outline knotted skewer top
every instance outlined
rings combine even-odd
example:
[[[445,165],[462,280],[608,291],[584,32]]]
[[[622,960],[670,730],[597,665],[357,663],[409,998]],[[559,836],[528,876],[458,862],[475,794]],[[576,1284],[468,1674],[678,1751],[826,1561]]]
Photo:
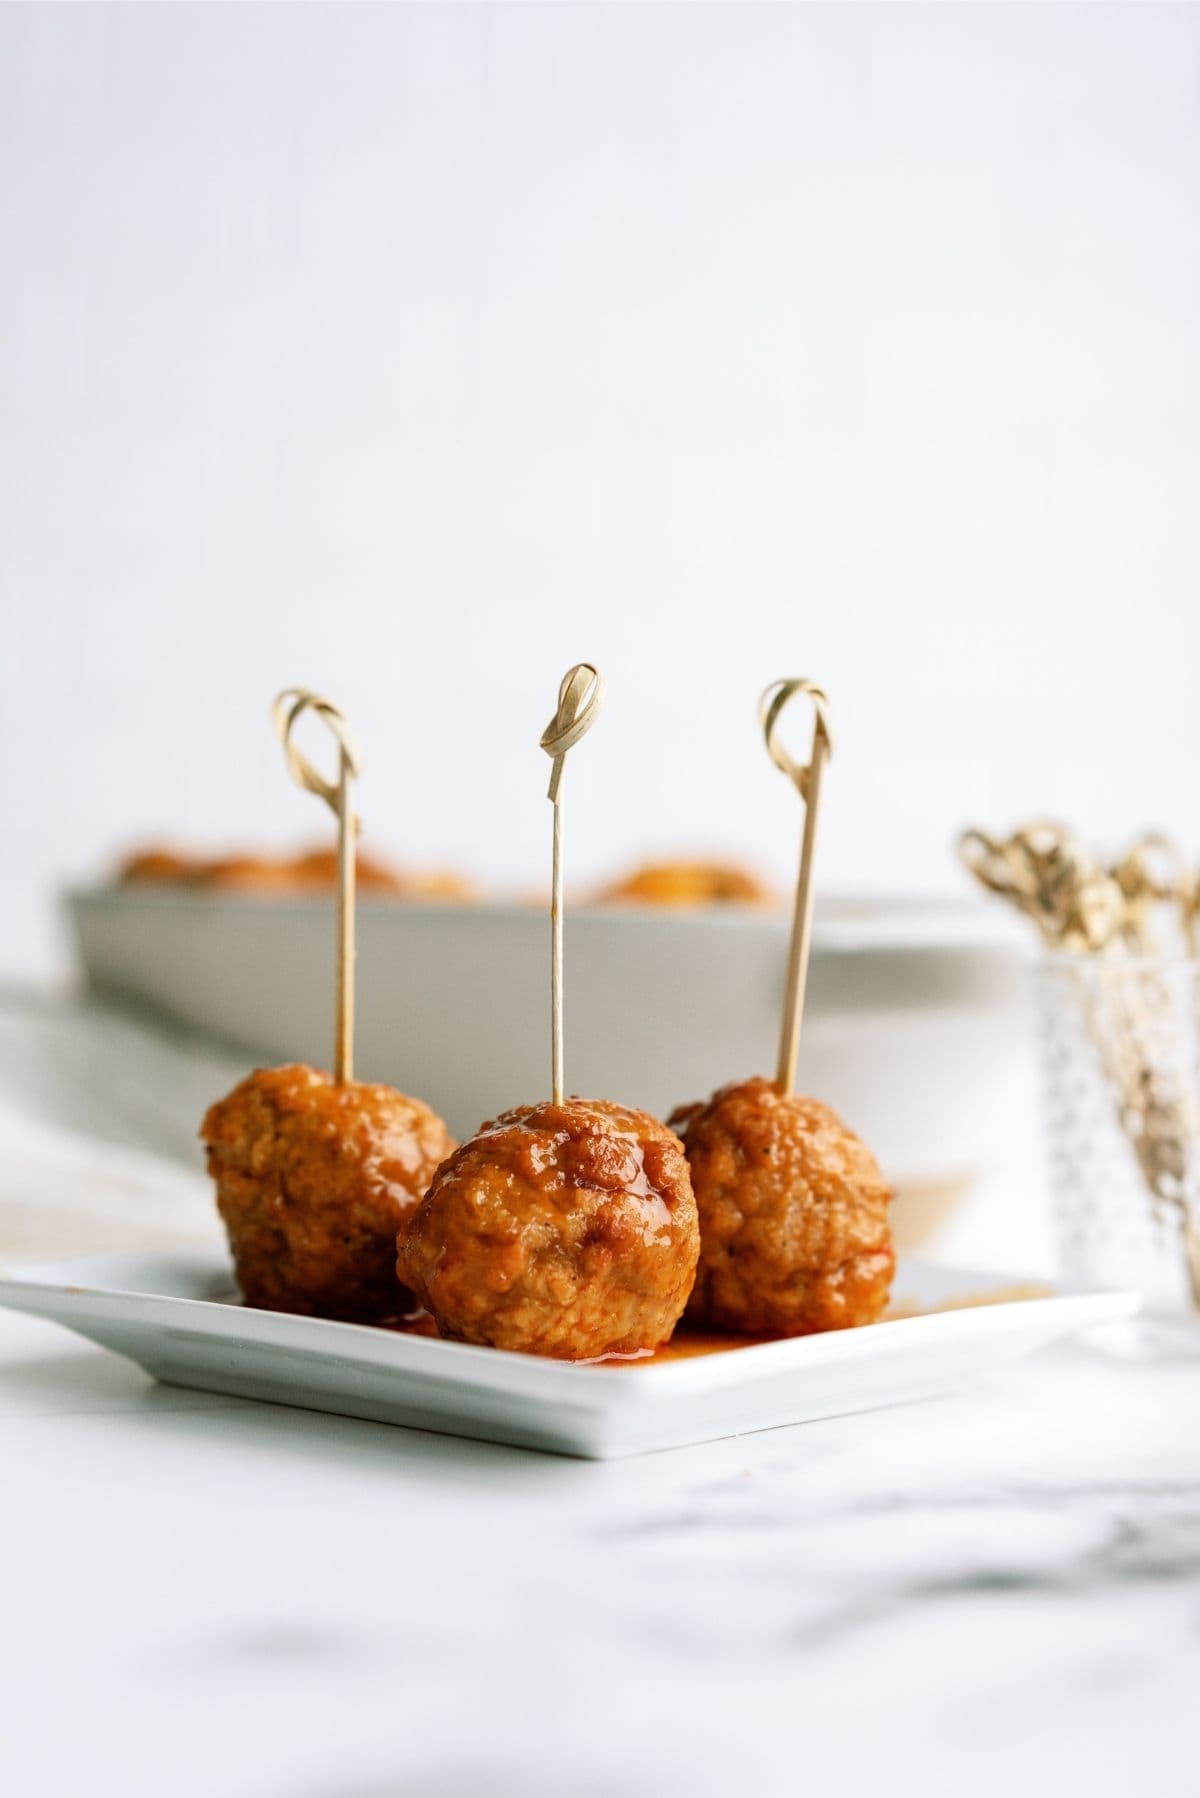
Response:
[[[812,869],[822,770],[834,747],[828,700],[820,685],[806,678],[779,680],[766,689],[759,702],[759,715],[768,752],[774,765],[789,778],[804,802],[805,818],[799,871],[795,898],[776,1075],[776,1085],[785,1095],[794,1091],[800,1031],[811,942],[813,899]],[[781,714],[793,697],[803,694],[811,700],[816,715],[808,763],[800,764],[778,739],[778,724]]]
[[[958,844],[961,861],[982,885],[1011,902],[1035,922],[1047,946],[1092,951],[1104,949],[1120,937],[1128,920],[1127,898],[1116,878],[1096,861],[1073,833],[1053,821],[1037,820],[1003,839],[974,828],[963,833]]]
[[[361,756],[344,714],[336,704],[306,688],[284,689],[274,701],[271,717],[292,778],[299,786],[325,802],[338,820],[337,944],[335,1004],[334,1076],[339,1085],[353,1079],[356,838],[360,824],[350,805],[351,782],[360,774]],[[337,781],[327,780],[295,744],[292,733],[304,712],[313,711],[330,730],[340,747]]]
[[[832,754],[834,743],[827,696],[821,687],[808,678],[777,680],[763,692],[759,702],[759,715],[768,752],[775,766],[791,780],[807,804],[812,780],[813,761],[819,752],[825,760]],[[799,764],[778,738],[777,729],[779,718],[788,704],[798,694],[805,694],[812,702],[816,713],[812,753],[807,764]]]
[[[326,724],[338,743],[340,751],[340,770],[351,778],[357,778],[361,771],[361,753],[344,714],[336,704],[308,689],[298,687],[283,690],[275,699],[272,709],[272,722],[285,755],[289,772],[298,786],[322,799],[337,817],[341,817],[343,780],[331,781],[325,778],[293,741],[293,733],[298,720],[307,711],[312,710]]]
[[[1035,820],[1004,838],[973,827],[959,837],[958,852],[963,864],[984,887],[1006,899],[1035,922],[1047,947],[1080,952],[1101,952],[1117,946],[1148,954],[1156,950],[1155,916],[1163,907],[1176,908],[1190,952],[1195,953],[1195,924],[1200,911],[1200,877],[1188,868],[1172,840],[1156,831],[1143,835],[1112,866],[1106,866],[1067,827],[1049,820]]]
[[[557,802],[566,753],[588,732],[598,715],[604,696],[604,681],[593,664],[581,663],[572,667],[564,676],[560,685],[557,710],[540,738],[540,747],[554,759],[547,797]]]

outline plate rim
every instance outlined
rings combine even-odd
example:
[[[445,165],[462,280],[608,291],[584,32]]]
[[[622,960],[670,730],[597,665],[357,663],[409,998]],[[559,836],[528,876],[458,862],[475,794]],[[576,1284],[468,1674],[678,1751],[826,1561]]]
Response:
[[[205,1337],[228,1338],[237,1325],[259,1345],[320,1354],[320,1337],[329,1331],[328,1348],[354,1345],[354,1359],[418,1374],[447,1376],[457,1367],[465,1385],[483,1383],[509,1392],[544,1386],[537,1395],[553,1402],[606,1391],[627,1401],[638,1393],[649,1399],[681,1398],[695,1391],[744,1384],[758,1376],[858,1360],[868,1341],[916,1344],[923,1337],[1008,1333],[1005,1324],[1018,1332],[1037,1310],[1052,1306],[1057,1335],[1066,1336],[1085,1328],[1137,1314],[1143,1296],[1131,1288],[1057,1286],[1050,1292],[878,1321],[871,1325],[762,1342],[655,1364],[632,1362],[582,1363],[383,1330],[376,1326],[274,1311],[176,1293],[90,1283],[62,1277],[67,1269],[85,1270],[123,1261],[191,1266],[207,1275],[222,1272],[222,1257],[215,1246],[183,1245],[177,1248],[28,1262],[0,1268],[0,1308],[42,1316],[70,1330],[71,1322],[43,1305],[32,1311],[14,1299],[38,1293],[92,1310],[162,1307],[205,1319]],[[946,1276],[1002,1288],[1017,1276],[945,1266],[911,1259]],[[316,1334],[312,1343],[282,1344],[278,1333]]]

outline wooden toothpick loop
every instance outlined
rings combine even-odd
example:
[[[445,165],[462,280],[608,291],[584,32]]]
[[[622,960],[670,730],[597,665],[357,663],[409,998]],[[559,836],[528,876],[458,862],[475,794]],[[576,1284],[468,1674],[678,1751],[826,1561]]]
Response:
[[[774,764],[791,780],[806,802],[813,757],[822,739],[824,758],[832,753],[833,737],[828,701],[823,689],[809,679],[778,680],[765,690],[759,701],[759,715],[768,751]],[[777,728],[780,715],[796,694],[805,694],[812,702],[816,716],[812,753],[808,764],[800,765],[778,738]]]
[[[337,783],[327,780],[291,739],[296,724],[305,711],[313,710],[331,731],[339,745],[340,765],[344,765],[353,779],[359,777],[361,760],[359,748],[343,712],[332,702],[306,688],[290,688],[283,691],[276,697],[272,709],[272,722],[285,755],[289,772],[297,785],[325,801],[336,816],[340,816],[340,771]]]
[[[793,1093],[811,940],[813,899],[812,870],[822,773],[834,747],[828,700],[822,688],[809,679],[778,680],[766,689],[759,702],[759,715],[768,752],[775,766],[791,780],[805,804],[805,820],[792,926],[775,1084],[782,1093]],[[803,693],[812,703],[816,714],[808,763],[798,763],[777,737],[779,717],[792,698]]]
[[[585,663],[572,666],[560,683],[557,711],[540,738],[540,746],[554,761],[547,793],[553,806],[552,888],[551,905],[551,1012],[552,1090],[554,1104],[561,1104],[564,1096],[563,1016],[562,987],[563,951],[562,916],[562,776],[567,752],[588,732],[598,715],[604,697],[604,682],[595,665]]]
[[[540,738],[540,747],[554,759],[547,797],[556,802],[566,754],[589,730],[599,712],[604,696],[603,678],[592,664],[573,665],[560,684],[557,711]]]
[[[361,755],[341,708],[307,688],[288,688],[274,700],[271,717],[292,777],[301,788],[324,800],[338,820],[337,947],[335,1012],[334,1077],[339,1085],[353,1080],[356,840],[359,823],[351,804],[352,781],[360,774]],[[294,728],[305,711],[313,711],[334,735],[340,749],[337,781],[326,780],[292,740]]]

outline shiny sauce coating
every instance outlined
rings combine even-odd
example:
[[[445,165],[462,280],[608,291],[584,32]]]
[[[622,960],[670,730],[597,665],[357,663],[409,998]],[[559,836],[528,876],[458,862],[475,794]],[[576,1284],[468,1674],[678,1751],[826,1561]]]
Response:
[[[790,1339],[786,1337],[737,1335],[709,1331],[682,1321],[670,1340],[656,1349],[630,1355],[616,1354],[580,1361],[575,1365],[636,1366],[661,1365]],[[1055,1288],[1042,1282],[1023,1282],[976,1293],[954,1294],[936,1305],[921,1307],[909,1301],[896,1302],[878,1322],[888,1322],[958,1310],[1053,1297]],[[381,1327],[397,1332],[438,1339],[436,1323],[427,1311],[421,1309],[383,1321]]]
[[[582,1359],[570,1364],[591,1366],[602,1365],[657,1365],[761,1344],[779,1338],[734,1336],[705,1331],[682,1323],[669,1341],[655,1349],[629,1354],[614,1354]],[[440,1339],[436,1324],[430,1313],[421,1307],[409,1312],[381,1320],[378,1326],[394,1333]]]

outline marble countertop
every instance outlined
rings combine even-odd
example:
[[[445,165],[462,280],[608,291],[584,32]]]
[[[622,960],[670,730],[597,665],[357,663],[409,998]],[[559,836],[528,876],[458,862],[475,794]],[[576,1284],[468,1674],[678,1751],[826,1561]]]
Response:
[[[1200,1661],[1200,1362],[1128,1363],[1076,1346],[1049,1351],[963,1396],[616,1463],[587,1463],[153,1386],[136,1369],[46,1324],[0,1314],[0,1434],[6,1562],[0,1644],[4,1786],[22,1798],[63,1793],[255,1798],[541,1798],[807,1791],[1115,1793],[1185,1790],[1196,1754],[1188,1740]]]

